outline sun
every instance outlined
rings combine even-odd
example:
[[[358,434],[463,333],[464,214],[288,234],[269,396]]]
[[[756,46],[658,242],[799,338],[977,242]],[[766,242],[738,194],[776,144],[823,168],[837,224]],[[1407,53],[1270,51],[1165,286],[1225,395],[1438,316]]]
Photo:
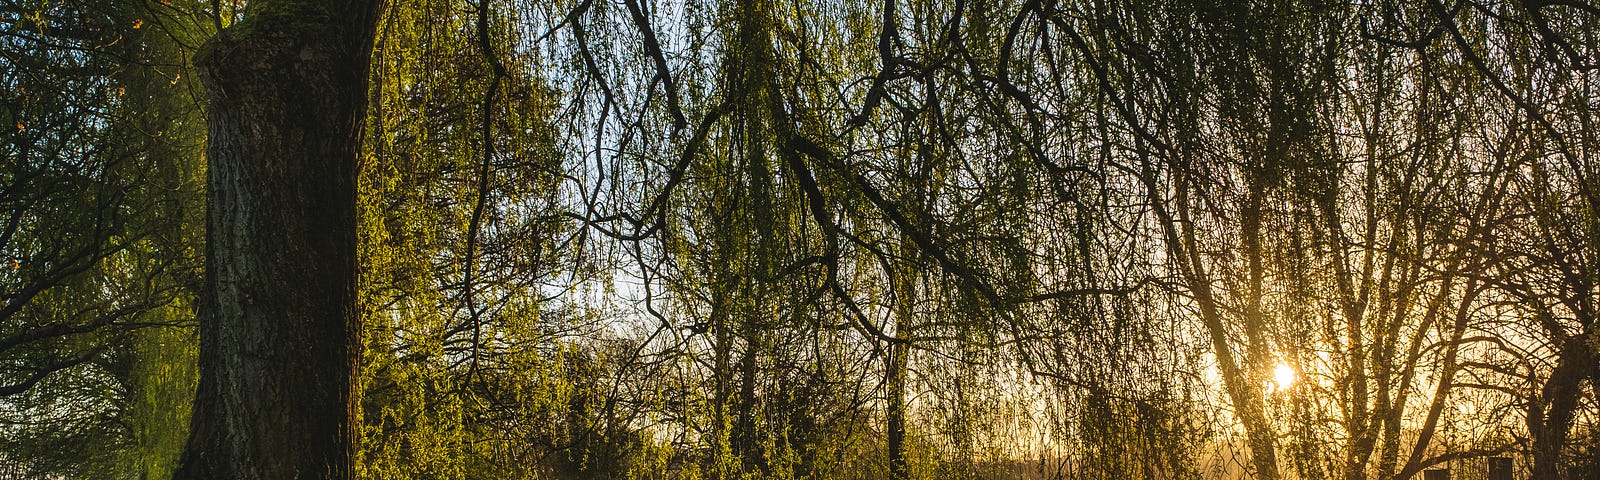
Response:
[[[1286,390],[1293,386],[1297,379],[1297,373],[1293,367],[1286,363],[1279,362],[1275,368],[1273,374],[1274,391],[1281,391]]]

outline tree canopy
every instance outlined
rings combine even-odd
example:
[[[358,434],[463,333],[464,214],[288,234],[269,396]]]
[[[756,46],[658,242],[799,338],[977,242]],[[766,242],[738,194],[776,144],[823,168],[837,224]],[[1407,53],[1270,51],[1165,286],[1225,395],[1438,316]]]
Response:
[[[1600,6],[1580,1],[1450,2],[959,0],[425,0],[407,1],[0,0],[0,354],[0,478],[164,478],[230,471],[207,447],[252,451],[265,461],[250,471],[315,478],[774,478],[1401,479],[1447,468],[1460,478],[1488,478],[1486,458],[1511,457],[1516,479],[1588,479],[1600,472],[1600,164]]]

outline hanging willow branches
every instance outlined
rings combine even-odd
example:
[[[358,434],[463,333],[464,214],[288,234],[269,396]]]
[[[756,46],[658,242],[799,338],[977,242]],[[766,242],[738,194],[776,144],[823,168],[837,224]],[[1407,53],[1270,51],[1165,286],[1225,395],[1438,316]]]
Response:
[[[1411,478],[1446,467],[1473,479],[1488,457],[1513,456],[1518,478],[1578,479],[1600,467],[1600,213],[1595,115],[1600,9],[1583,2],[1094,2],[1059,0],[621,0],[423,0],[390,3],[377,24],[359,171],[360,446],[354,476],[369,478]],[[156,459],[171,454],[172,419],[148,405],[192,385],[191,329],[198,265],[198,108],[185,98],[195,40],[251,14],[235,2],[95,2],[0,4],[1,115],[9,115],[0,188],[0,381],[0,473],[83,475],[120,460],[45,454],[68,444]],[[33,419],[46,418],[65,434],[43,435]]]

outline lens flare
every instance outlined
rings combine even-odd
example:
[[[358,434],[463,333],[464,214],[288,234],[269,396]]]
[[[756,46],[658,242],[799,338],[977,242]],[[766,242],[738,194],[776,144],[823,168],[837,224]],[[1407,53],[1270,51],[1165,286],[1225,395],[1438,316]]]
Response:
[[[1297,373],[1293,367],[1285,363],[1280,363],[1275,367],[1273,377],[1274,391],[1282,391],[1291,388],[1297,380]]]

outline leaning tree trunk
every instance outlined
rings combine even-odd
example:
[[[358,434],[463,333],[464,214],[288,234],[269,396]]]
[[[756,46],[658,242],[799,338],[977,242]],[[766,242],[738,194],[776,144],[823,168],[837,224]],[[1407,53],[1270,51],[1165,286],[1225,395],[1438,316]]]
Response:
[[[205,283],[200,306],[200,379],[190,437],[176,479],[341,479],[350,477],[355,438],[353,381],[360,347],[356,302],[355,172],[366,100],[367,65],[381,0],[256,0],[249,3],[244,19],[218,34],[200,54],[197,64],[208,95],[208,173],[209,201]]]

